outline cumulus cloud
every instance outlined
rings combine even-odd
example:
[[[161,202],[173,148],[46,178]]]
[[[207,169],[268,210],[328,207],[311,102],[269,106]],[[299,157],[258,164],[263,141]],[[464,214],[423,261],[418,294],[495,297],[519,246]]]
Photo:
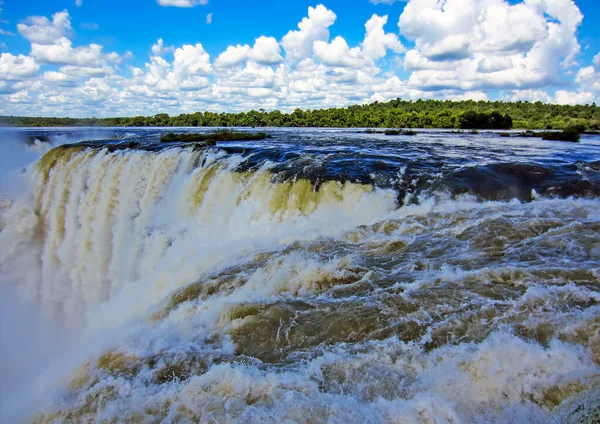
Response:
[[[211,24],[213,20],[213,13],[208,13],[206,16],[206,22],[207,24]]]
[[[152,56],[149,63],[145,64],[145,70],[138,68],[131,68],[133,79],[122,81],[125,91],[121,95],[134,95],[140,98],[171,98],[176,95],[180,96],[187,91],[203,89],[209,85],[208,76],[212,70],[210,57],[201,44],[185,45],[174,50],[174,59],[172,63],[159,56]]]
[[[61,87],[73,87],[77,86],[79,79],[75,77],[62,72],[49,71],[44,73],[42,77],[44,81]]]
[[[82,0],[75,0],[75,5],[78,7],[82,6],[83,2]]]
[[[505,101],[524,101],[535,102],[539,101],[548,103],[553,101],[551,96],[546,92],[542,90],[512,90],[505,93],[500,98]]]
[[[187,8],[194,7],[200,5],[204,5],[208,4],[208,0],[157,0],[158,4],[162,6],[181,7]]]
[[[486,73],[498,72],[503,70],[512,68],[514,65],[512,59],[509,57],[484,57],[478,61],[477,68],[477,72]]]
[[[594,100],[594,94],[589,92],[573,92],[562,90],[558,90],[555,94],[554,98],[552,99],[553,103],[562,104],[568,104],[572,105],[581,104],[591,104]]]
[[[319,5],[315,8],[309,6],[308,13],[308,17],[305,17],[298,25],[299,30],[294,30],[287,33],[282,40],[282,45],[286,53],[287,58],[291,60],[300,60],[311,55],[314,41],[327,41],[329,38],[329,28],[335,21],[337,17],[335,13],[322,5]]]
[[[102,45],[92,44],[85,46],[73,47],[72,41],[68,38],[73,32],[69,13],[65,10],[54,14],[50,20],[42,16],[31,16],[25,22],[18,25],[18,30],[31,44],[31,51],[30,55],[38,64],[46,64],[80,66],[88,68],[100,68],[107,69],[110,63],[120,63],[121,57],[116,53],[103,54]]]
[[[594,55],[593,61],[592,61],[594,65],[597,69],[600,69],[600,53],[598,53],[595,57]]]
[[[220,67],[227,67],[236,66],[241,64],[248,60],[256,62],[260,64],[276,64],[283,61],[280,51],[280,47],[275,38],[262,36],[255,40],[254,46],[244,45],[229,46],[224,52],[219,55],[215,61],[215,66]]]
[[[107,53],[99,44],[75,45],[70,17],[67,11],[58,12],[50,18],[33,16],[20,23],[17,29],[31,44],[30,55],[3,53],[0,57],[0,114],[31,114],[107,116],[116,115],[193,112],[198,110],[233,111],[263,108],[283,109],[334,107],[396,98],[487,99],[491,90],[498,90],[502,99],[578,103],[588,103],[599,100],[600,53],[586,66],[576,65],[575,58],[580,51],[576,35],[582,15],[571,0],[409,0],[398,22],[401,34],[410,42],[408,50],[395,32],[387,30],[388,16],[372,15],[364,25],[364,37],[361,42],[350,43],[343,35],[329,36],[338,16],[323,5],[309,8],[296,27],[279,39],[264,34],[248,44],[232,44],[212,59],[201,44],[167,45],[161,37],[151,47],[145,64],[131,66],[121,63],[132,54]],[[193,0],[159,0],[173,6],[190,7],[201,3]],[[396,74],[400,66],[408,74]]]
[[[597,70],[592,66],[580,68],[575,77],[575,82],[579,87],[580,92],[584,92],[589,94],[593,99],[600,94],[600,71]]]
[[[553,96],[542,90],[529,90],[513,91],[501,97],[505,100],[517,101],[516,100],[540,101],[549,103],[566,104],[574,105],[579,104],[590,104],[596,101],[600,100],[600,74],[593,66],[589,66],[578,69],[573,82],[577,85],[577,90],[556,90]]]
[[[66,10],[54,14],[51,19],[41,16],[31,16],[17,26],[19,33],[30,42],[31,48],[29,56],[20,55],[16,56],[6,53],[1,56],[0,79],[10,84],[2,90],[10,95],[9,101],[13,104],[21,104],[28,93],[38,90],[36,95],[38,100],[53,98],[48,104],[55,104],[57,99],[68,97],[68,93],[62,93],[53,97],[45,93],[53,93],[57,90],[72,90],[91,78],[107,78],[115,73],[115,66],[124,58],[115,52],[105,54],[101,45],[93,44],[75,47],[69,38],[73,33],[70,16]],[[52,65],[53,69],[39,74],[47,65]],[[61,67],[56,70],[56,65]]]
[[[120,59],[119,54],[113,53],[107,55],[103,54],[101,45],[93,44],[74,48],[71,41],[64,37],[51,44],[47,45],[43,45],[35,43],[31,45],[31,56],[39,63],[62,65],[71,65],[91,67],[102,67],[106,66],[107,62],[118,62]]]
[[[410,84],[426,90],[456,87],[466,90],[503,88],[530,89],[558,82],[560,69],[574,65],[574,58],[581,50],[575,33],[582,20],[581,12],[571,0],[539,0],[516,3],[503,0],[446,0],[442,1],[410,0],[399,19],[398,25],[402,34],[416,45],[407,53],[404,64],[406,70],[413,71],[409,79]]]
[[[32,58],[22,55],[15,56],[9,53],[2,53],[0,56],[0,80],[21,80],[36,75],[39,70],[39,66]]]
[[[284,60],[282,56],[281,56],[279,44],[275,38],[262,36],[257,38],[253,47],[249,53],[249,58],[254,61],[261,64],[277,64]]]
[[[366,57],[374,60],[383,57],[389,49],[396,53],[401,53],[405,51],[404,47],[401,43],[397,35],[392,33],[385,33],[384,28],[385,25],[388,21],[388,16],[383,16],[373,15],[365,25],[366,33],[364,41],[362,45],[363,52]]]
[[[165,46],[162,38],[157,39],[157,43],[152,46],[151,49],[152,54],[157,55],[155,56],[160,56],[169,52],[175,51],[174,50],[174,46]]]
[[[173,68],[176,73],[181,76],[200,75],[206,75],[211,72],[212,68],[209,55],[203,48],[202,44],[197,44],[195,45],[185,45],[175,50]]]
[[[23,23],[18,24],[17,28],[20,34],[32,43],[43,45],[51,44],[67,36],[72,30],[70,16],[67,10],[55,13],[52,17],[51,22],[48,18],[41,16],[34,16],[30,17]]]
[[[399,27],[404,36],[415,41],[416,47],[424,56],[433,60],[453,60],[468,57],[477,52],[503,53],[502,54],[527,51],[549,34],[545,13],[549,14],[554,11],[542,0],[542,7],[532,3],[521,3],[514,5],[502,0],[450,0],[438,2],[432,2],[425,0],[412,0],[407,5],[400,18]],[[562,15],[553,17],[561,19],[572,11],[559,11]],[[571,3],[573,8],[578,9],[568,0],[564,1]]]
[[[238,64],[243,62],[247,58],[248,54],[251,49],[249,45],[237,45],[235,46],[229,46],[226,51],[220,54],[215,61],[215,65],[219,67],[223,67],[234,66]]]
[[[330,66],[357,68],[360,68],[366,65],[366,60],[363,55],[361,49],[357,47],[351,49],[343,37],[337,37],[330,43],[319,40],[315,41],[313,45],[315,57],[319,59],[321,63]]]

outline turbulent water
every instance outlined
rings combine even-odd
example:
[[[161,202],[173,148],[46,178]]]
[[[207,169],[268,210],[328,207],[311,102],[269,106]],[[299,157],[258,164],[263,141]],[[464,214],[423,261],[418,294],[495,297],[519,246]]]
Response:
[[[416,136],[388,136],[352,130],[265,129],[273,138],[260,142],[227,143],[208,149],[158,141],[161,129],[15,130],[1,132],[3,166],[0,203],[1,328],[0,420],[10,422],[238,422],[361,423],[559,422],[589,419],[576,399],[595,400],[600,386],[600,136],[584,136],[579,144],[501,137],[494,133],[464,134],[425,131]]]

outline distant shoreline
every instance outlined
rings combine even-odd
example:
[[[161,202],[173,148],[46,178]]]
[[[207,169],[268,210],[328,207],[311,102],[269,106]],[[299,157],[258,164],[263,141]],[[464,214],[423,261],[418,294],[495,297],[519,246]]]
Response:
[[[320,128],[348,128],[365,129],[369,128],[404,129],[420,128],[427,129],[472,129],[485,130],[494,129],[551,130],[577,126],[596,131],[600,130],[600,108],[594,104],[574,106],[524,102],[477,101],[449,101],[427,100],[410,101],[398,99],[387,102],[317,110],[296,110],[288,114],[277,110],[267,111],[263,109],[237,113],[198,112],[173,116],[163,113],[150,116],[95,118],[68,118],[0,116],[0,127],[161,127],[254,128],[277,127]]]
[[[37,129],[41,130],[48,129],[121,129],[119,130],[128,129],[136,130],[149,129],[161,129],[168,131],[179,129],[196,130],[234,129],[249,130],[290,129],[308,130],[312,129],[333,130],[357,130],[358,133],[385,135],[385,130],[399,130],[402,136],[402,131],[427,132],[434,132],[454,134],[473,134],[472,129],[468,128],[443,128],[439,127],[417,128],[360,127],[321,127],[317,126],[313,127],[278,127],[272,126],[258,127],[236,126],[229,127],[221,126],[140,126],[122,126],[100,125],[91,126],[81,125],[73,125],[67,126],[63,125],[45,126],[14,126],[0,125],[0,130],[5,129]],[[549,131],[547,130],[536,128],[524,128],[498,129],[481,129],[476,131],[481,132],[501,133],[505,132],[515,134],[526,132],[532,132],[536,133]],[[600,130],[586,130],[581,134],[588,135],[600,135]],[[558,131],[562,130],[559,128],[548,130],[551,131]]]

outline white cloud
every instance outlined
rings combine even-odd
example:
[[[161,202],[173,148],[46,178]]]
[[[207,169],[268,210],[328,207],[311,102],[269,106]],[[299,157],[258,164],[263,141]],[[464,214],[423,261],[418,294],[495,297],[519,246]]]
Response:
[[[157,39],[157,43],[152,46],[151,50],[152,54],[159,56],[174,51],[174,46],[164,46],[164,42],[162,38]]]
[[[74,77],[62,72],[50,71],[44,73],[42,77],[44,81],[57,85],[61,87],[72,87],[76,86],[79,80],[77,77]]]
[[[9,53],[2,53],[0,56],[0,80],[20,80],[31,77],[37,74],[39,70],[39,66],[32,58],[22,55],[15,56]]]
[[[246,60],[248,54],[251,49],[249,45],[238,45],[234,46],[229,46],[226,51],[220,54],[215,61],[215,65],[219,67],[223,67],[234,66],[241,63]]]
[[[213,13],[208,13],[206,16],[206,22],[207,24],[211,24],[213,20]]]
[[[576,5],[570,0],[527,0],[516,4],[503,0],[410,0],[400,17],[398,25],[403,35],[415,43],[414,48],[407,52],[404,64],[406,70],[413,71],[408,82],[417,89],[434,90],[456,87],[463,90],[503,88],[530,89],[558,82],[561,68],[572,66],[580,48],[575,35],[583,17]]]
[[[282,40],[282,45],[286,53],[288,59],[297,61],[309,56],[312,52],[312,48],[315,41],[327,41],[329,37],[329,28],[335,21],[337,17],[335,13],[322,5],[319,5],[315,8],[309,6],[308,17],[303,19],[298,25],[299,30],[294,30],[287,33]]]
[[[255,44],[249,53],[249,58],[257,63],[266,64],[276,64],[283,61],[283,57],[281,56],[279,44],[275,38],[262,36],[255,40]]]
[[[18,26],[19,31],[31,44],[30,59],[41,65],[45,64],[54,65],[67,65],[59,71],[82,77],[105,76],[114,73],[113,65],[121,62],[123,58],[115,52],[105,54],[101,45],[96,44],[74,47],[72,42],[69,38],[73,33],[70,14],[66,10],[54,14],[50,20],[42,16],[32,16]],[[45,73],[45,81],[59,81],[59,77],[54,73]],[[97,28],[96,24],[86,24],[82,25],[93,25]]]
[[[330,43],[319,40],[315,41],[313,46],[315,57],[319,59],[321,63],[329,66],[340,67],[360,68],[366,65],[367,63],[362,53],[361,49],[357,47],[350,49],[346,41],[341,37],[337,37]]]
[[[182,76],[207,75],[211,72],[212,68],[210,61],[210,57],[201,44],[196,44],[195,46],[189,45],[185,45],[175,50],[174,55],[173,69],[175,73]]]
[[[219,55],[215,61],[215,66],[220,67],[227,67],[236,66],[242,64],[247,60],[251,60],[260,64],[276,64],[282,62],[283,58],[280,53],[280,47],[275,38],[262,36],[255,40],[255,44],[252,48],[248,45],[243,45],[229,46],[224,52]]]
[[[243,95],[246,93],[253,97],[262,97],[277,96],[281,91],[284,86],[280,71],[286,72],[283,68],[279,67],[276,70],[269,66],[260,65],[253,62],[248,62],[244,68],[226,70],[217,80],[217,91],[221,94],[236,94]]]
[[[596,82],[596,80],[600,85],[600,81],[597,81],[597,77],[594,67],[590,66],[589,67],[585,67],[580,69],[577,74],[575,78],[575,82],[579,84],[583,84],[589,81],[590,82]]]
[[[75,5],[78,7],[82,6],[83,2],[82,0],[75,0]]]
[[[579,90],[600,95],[600,71],[598,71],[592,66],[580,68],[575,77],[575,83],[579,86]]]
[[[158,4],[162,6],[183,7],[187,8],[192,7],[199,5],[204,5],[208,4],[208,0],[157,0]]]
[[[134,95],[138,97],[155,98],[179,96],[187,96],[186,92],[192,90],[198,90],[209,86],[208,76],[212,70],[209,56],[200,43],[195,45],[185,45],[174,50],[174,59],[171,64],[160,56],[153,56],[145,66],[146,70],[138,68],[131,68],[133,79],[122,81],[125,90],[122,95]]]
[[[401,32],[408,38],[415,41],[416,47],[424,56],[434,60],[454,60],[469,57],[476,52],[494,52],[503,54],[530,50],[534,44],[547,34],[547,23],[544,13],[551,13],[548,7],[544,7],[545,0],[537,2],[543,4],[537,5],[532,2],[513,5],[503,0],[451,0],[436,2],[425,0],[410,0],[400,18],[399,25]]]
[[[592,61],[594,65],[597,69],[600,69],[600,53],[598,53],[595,57],[594,55],[593,61]]]
[[[3,30],[5,29],[0,28],[0,35],[10,36],[14,36],[14,33],[13,33],[9,31]]]
[[[366,57],[374,60],[384,57],[388,48],[396,53],[401,53],[406,50],[395,33],[385,33],[384,27],[388,20],[388,15],[381,17],[377,15],[373,15],[365,25],[366,29],[366,33],[364,41],[362,45],[363,52]]]
[[[484,57],[478,61],[477,70],[478,72],[487,73],[497,72],[503,70],[512,68],[514,65],[512,59],[509,57]]]
[[[563,90],[558,90],[555,94],[553,101],[553,103],[562,104],[568,104],[572,105],[583,104],[591,104],[595,98],[593,93],[587,92],[571,92]]]
[[[548,103],[552,102],[552,98],[549,94],[544,91],[540,90],[512,90],[502,95],[500,99],[507,101],[524,101],[535,102],[539,101]]]
[[[98,67],[80,66],[67,65],[60,68],[60,71],[65,74],[70,76],[82,78],[93,77],[101,77],[111,75],[114,73],[114,69],[107,65],[102,66]]]
[[[32,43],[44,45],[53,43],[67,36],[72,30],[69,12],[65,11],[55,13],[52,17],[52,22],[45,17],[39,16],[29,17],[25,22],[17,25],[18,32]]]
[[[107,55],[103,54],[101,45],[95,44],[73,48],[72,43],[69,39],[64,37],[51,44],[44,45],[35,43],[31,45],[31,55],[38,63],[42,63],[62,65],[73,65],[91,67],[100,67],[105,66],[107,61],[119,62],[119,55],[115,53]]]
[[[336,14],[322,5],[308,8],[308,16],[279,40],[267,35],[256,38],[253,44],[233,44],[212,60],[201,44],[167,47],[161,38],[151,48],[151,54],[146,64],[136,67],[121,64],[132,54],[104,53],[100,44],[75,45],[68,11],[59,12],[51,18],[31,17],[19,25],[19,32],[31,42],[30,56],[5,53],[0,56],[0,114],[30,114],[34,111],[50,115],[95,116],[193,112],[198,110],[237,111],[263,107],[290,111],[296,108],[319,108],[388,100],[395,98],[486,99],[490,90],[500,90],[502,99],[583,103],[600,100],[599,80],[600,54],[593,59],[592,66],[576,67],[573,60],[580,50],[575,33],[581,20],[580,12],[571,0],[494,0],[410,0],[399,21],[401,33],[411,42],[408,52],[396,34],[384,31],[388,16],[373,15],[365,24],[364,39],[359,43],[350,43],[341,35],[330,38],[330,29],[336,20]],[[175,0],[181,6],[199,2]],[[401,65],[408,76],[396,74]]]

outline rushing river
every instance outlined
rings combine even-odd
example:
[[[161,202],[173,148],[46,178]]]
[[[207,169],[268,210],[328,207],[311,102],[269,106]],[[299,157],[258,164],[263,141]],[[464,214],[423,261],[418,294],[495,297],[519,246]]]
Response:
[[[1,328],[2,346],[0,419],[9,422],[106,422],[379,423],[542,422],[566,420],[565,404],[574,396],[596,398],[600,381],[600,136],[583,136],[580,144],[501,136],[490,131],[474,135],[422,130],[417,136],[388,136],[347,129],[260,129],[273,137],[259,142],[224,143],[209,149],[158,141],[159,135],[173,129],[5,129],[1,131],[2,177],[0,204]]]

